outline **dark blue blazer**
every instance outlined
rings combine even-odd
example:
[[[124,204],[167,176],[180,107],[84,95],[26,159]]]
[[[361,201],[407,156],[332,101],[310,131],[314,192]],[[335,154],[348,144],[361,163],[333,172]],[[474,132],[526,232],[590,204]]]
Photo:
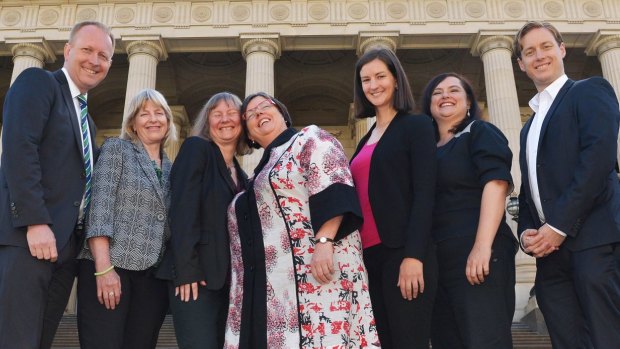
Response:
[[[0,245],[6,245],[27,247],[26,231],[28,225],[39,224],[49,224],[55,235],[58,250],[64,247],[75,228],[85,187],[85,179],[80,128],[67,80],[62,70],[51,72],[37,68],[30,68],[20,74],[6,94],[3,112],[3,121],[2,154],[0,166]],[[95,139],[94,121],[89,117],[91,139]],[[93,143],[93,150],[96,156],[96,148]]]
[[[567,234],[564,244],[569,250],[576,251],[620,241],[620,185],[615,169],[620,112],[617,98],[611,85],[603,78],[595,77],[579,81],[568,80],[558,93],[542,125],[536,163],[540,196],[543,210],[547,223]],[[520,139],[520,164],[522,176],[522,183],[519,198],[520,209],[518,233],[520,234],[526,229],[538,229],[541,225],[530,191],[526,157],[526,146],[527,136],[534,116],[522,128]]]

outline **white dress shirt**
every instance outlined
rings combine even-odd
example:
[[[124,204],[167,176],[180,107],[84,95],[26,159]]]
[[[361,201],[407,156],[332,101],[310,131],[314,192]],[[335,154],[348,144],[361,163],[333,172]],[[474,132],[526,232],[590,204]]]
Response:
[[[77,86],[72,80],[67,70],[63,66],[62,70],[65,75],[68,82],[69,87],[77,117],[78,126],[81,134],[81,110],[77,96],[78,97],[81,93]],[[89,140],[89,151],[91,155],[90,159],[91,169],[91,174],[94,167],[94,156],[92,146],[92,141],[91,134],[88,132],[87,136]],[[80,207],[79,216],[79,221],[83,221],[84,208],[85,202],[85,197],[83,197]],[[84,141],[82,137],[80,137],[82,148],[79,152],[82,152],[84,144]],[[83,94],[87,97],[87,93]],[[89,131],[90,131],[90,124],[89,127]],[[88,119],[87,122],[88,125]]]
[[[557,95],[568,79],[567,75],[563,74],[545,89],[537,94],[529,101],[529,105],[535,113],[527,136],[526,151],[526,158],[528,170],[529,183],[531,195],[537,211],[540,221],[544,224],[546,221],[542,207],[537,177],[537,155],[540,136],[542,125],[553,102]],[[548,224],[546,224],[559,234],[566,237],[565,233]]]

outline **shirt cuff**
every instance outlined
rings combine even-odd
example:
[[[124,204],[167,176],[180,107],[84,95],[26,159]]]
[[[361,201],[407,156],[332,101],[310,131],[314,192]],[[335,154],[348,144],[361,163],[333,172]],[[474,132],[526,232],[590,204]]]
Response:
[[[546,223],[553,231],[562,236],[565,237],[568,235],[566,234],[560,230],[554,227],[547,223]]]
[[[523,231],[519,238],[519,243],[522,250],[525,251],[525,247],[523,243],[524,232],[526,231]]]

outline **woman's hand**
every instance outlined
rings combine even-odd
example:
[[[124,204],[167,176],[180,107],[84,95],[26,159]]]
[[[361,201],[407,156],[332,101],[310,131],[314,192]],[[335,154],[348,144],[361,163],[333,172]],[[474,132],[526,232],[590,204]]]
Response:
[[[203,280],[198,282],[194,282],[190,284],[186,284],[175,287],[175,296],[180,296],[181,301],[187,302],[191,299],[193,294],[193,299],[195,302],[198,298],[198,285],[206,286],[206,281]]]
[[[97,295],[98,299],[101,304],[105,305],[106,309],[114,310],[117,304],[119,304],[121,295],[121,284],[120,277],[113,269],[103,275],[95,276],[96,280],[97,288]]]
[[[311,272],[314,278],[321,284],[325,284],[331,281],[334,273],[333,254],[333,243],[328,242],[326,243],[316,243],[311,262]]]
[[[465,272],[467,279],[471,285],[479,285],[485,281],[484,277],[490,274],[489,265],[492,250],[491,246],[488,246],[475,243],[468,257]]]
[[[404,258],[400,266],[399,277],[397,287],[400,287],[401,293],[404,299],[411,300],[415,298],[420,294],[424,292],[423,264],[420,260],[413,258]]]

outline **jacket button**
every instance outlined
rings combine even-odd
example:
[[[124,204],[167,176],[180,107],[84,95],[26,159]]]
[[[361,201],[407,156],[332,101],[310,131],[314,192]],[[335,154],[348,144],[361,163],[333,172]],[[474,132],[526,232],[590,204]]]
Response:
[[[15,207],[15,203],[13,202],[11,202],[10,205],[13,209]]]
[[[163,221],[165,217],[164,214],[160,213],[156,215],[157,219],[157,220],[162,221]]]
[[[78,201],[76,201],[72,204],[76,207],[79,207],[80,206],[80,202]]]

